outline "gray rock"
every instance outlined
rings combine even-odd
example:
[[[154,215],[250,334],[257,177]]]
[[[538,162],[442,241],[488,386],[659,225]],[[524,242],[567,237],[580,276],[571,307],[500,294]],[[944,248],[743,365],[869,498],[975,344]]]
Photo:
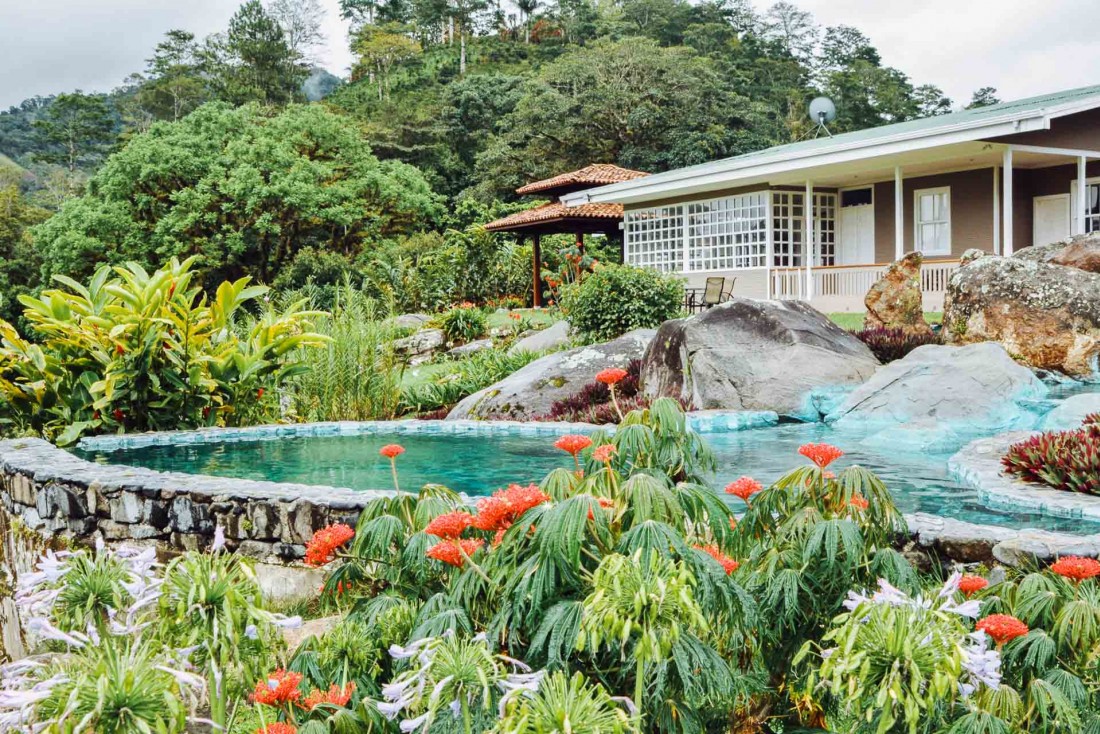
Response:
[[[570,343],[570,331],[571,327],[568,321],[562,320],[556,322],[545,328],[519,340],[510,347],[509,353],[513,354],[524,351],[538,353],[560,348],[566,346]]]
[[[448,354],[460,358],[466,356],[482,351],[493,348],[493,340],[487,339],[476,340],[449,350]]]
[[[1062,401],[1049,413],[1044,418],[1040,428],[1045,431],[1054,431],[1075,429],[1081,426],[1085,417],[1090,414],[1100,412],[1100,393],[1086,393],[1069,397]]]
[[[523,420],[546,414],[555,401],[571,396],[593,381],[596,374],[603,369],[613,367],[625,368],[630,361],[641,358],[656,332],[652,329],[637,329],[610,342],[553,353],[532,362],[503,380],[462,400],[447,416],[448,420],[497,416]]]
[[[919,347],[903,358],[880,368],[871,379],[851,392],[826,420],[840,427],[857,427],[862,425],[886,428],[914,423],[927,427],[932,426],[964,436],[968,434],[1033,427],[1036,417],[1020,406],[1017,401],[1039,399],[1046,394],[1047,388],[1031,371],[1013,361],[1001,346],[990,342],[960,347],[929,345]]]
[[[417,313],[399,315],[393,318],[391,323],[395,327],[401,329],[412,329],[419,330],[432,319],[429,315]]]
[[[689,402],[696,409],[766,410],[816,420],[819,416],[813,408],[810,393],[817,388],[863,382],[880,366],[866,345],[807,304],[796,301],[764,301],[736,298],[690,318],[671,320],[662,325],[644,357],[641,378],[646,396],[675,396]]]
[[[404,338],[394,341],[393,346],[396,352],[416,360],[416,358],[427,358],[444,346],[446,339],[443,331],[438,329],[424,329]]]
[[[123,523],[136,523],[140,521],[144,514],[143,500],[134,493],[126,492],[122,492],[113,502],[109,504],[109,511],[111,519],[116,522]]]

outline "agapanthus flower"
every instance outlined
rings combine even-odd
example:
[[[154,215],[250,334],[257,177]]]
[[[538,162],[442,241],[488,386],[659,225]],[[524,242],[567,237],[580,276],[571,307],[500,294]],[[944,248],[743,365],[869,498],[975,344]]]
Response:
[[[466,556],[471,556],[485,544],[483,539],[467,539],[465,540],[445,540],[438,543],[426,551],[426,556],[459,568],[464,565]]]
[[[303,676],[299,673],[282,669],[278,669],[264,679],[257,682],[251,699],[258,704],[272,706],[278,706],[299,701],[302,695],[299,687]]]
[[[478,529],[489,532],[498,532],[511,526],[514,521],[530,509],[550,500],[550,496],[543,492],[534,484],[525,486],[514,484],[505,489],[497,491],[490,497],[481,499],[477,504],[478,514],[472,520],[472,525]]]
[[[590,437],[584,435],[572,434],[568,434],[562,436],[555,441],[554,446],[559,449],[575,456],[580,452],[592,445],[592,441]]]
[[[725,486],[725,492],[738,497],[747,503],[750,496],[763,490],[761,483],[750,477],[743,476]]]
[[[984,632],[978,631],[967,635],[970,641],[969,645],[962,650],[962,667],[967,675],[959,684],[961,694],[966,697],[973,693],[979,685],[983,684],[995,690],[999,687],[1001,680],[1001,664],[1000,653],[995,649],[989,647],[989,636]]]
[[[354,530],[346,524],[334,524],[316,532],[306,547],[305,564],[313,566],[319,566],[327,564],[334,559],[336,551],[354,537]]]
[[[984,578],[977,575],[965,575],[959,580],[958,589],[968,598],[977,592],[987,587],[990,583]]]
[[[725,554],[715,545],[695,545],[693,547],[706,553],[716,560],[724,569],[727,575],[731,574],[739,568],[739,562],[731,558]]]
[[[390,444],[382,447],[378,453],[383,456],[392,460],[406,451],[402,446],[396,444]]]
[[[798,451],[802,455],[811,460],[814,464],[823,469],[842,456],[844,452],[838,448],[829,444],[823,443],[808,443],[801,446]]]
[[[435,517],[426,527],[424,532],[444,539],[458,539],[465,530],[473,524],[474,517],[467,512],[455,511]]]
[[[301,704],[304,709],[311,710],[322,705],[329,705],[337,707],[343,707],[349,702],[355,690],[355,682],[348,682],[343,688],[334,684],[326,691],[315,689],[308,694]]]
[[[867,510],[869,507],[869,501],[861,495],[854,495],[849,502],[850,506],[858,510],[863,511]]]
[[[619,368],[607,368],[598,373],[595,377],[595,380],[608,386],[616,384],[626,378],[629,374],[626,370]]]
[[[1078,584],[1087,579],[1100,576],[1100,562],[1095,559],[1076,556],[1066,556],[1059,559],[1049,567],[1051,571]]]
[[[256,730],[254,734],[297,734],[298,729],[292,724],[284,722],[274,722]]]
[[[999,647],[1013,639],[1027,635],[1029,631],[1028,626],[1014,616],[1002,614],[992,614],[978,621],[975,625],[976,629],[986,633]]]
[[[593,453],[593,457],[598,463],[609,464],[617,451],[615,446],[612,444],[603,444],[594,449]]]

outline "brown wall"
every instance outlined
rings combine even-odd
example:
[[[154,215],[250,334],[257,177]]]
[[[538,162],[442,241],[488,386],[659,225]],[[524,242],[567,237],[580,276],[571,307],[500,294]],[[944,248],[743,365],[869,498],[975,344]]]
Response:
[[[948,186],[951,192],[952,256],[956,257],[969,248],[979,248],[991,251],[993,232],[993,169],[977,169],[968,171],[907,179],[903,180],[903,196],[905,247],[906,252],[912,251],[914,240],[913,208],[915,190]],[[894,182],[879,182],[874,187],[876,262],[892,262],[895,258],[894,205]]]
[[[1100,150],[1100,109],[1095,109],[1051,120],[1051,129],[1016,134],[989,139],[993,142],[1093,150]]]

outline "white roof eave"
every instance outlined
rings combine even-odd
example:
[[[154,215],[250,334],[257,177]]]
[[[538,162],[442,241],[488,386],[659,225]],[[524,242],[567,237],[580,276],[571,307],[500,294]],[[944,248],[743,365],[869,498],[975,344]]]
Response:
[[[775,175],[802,169],[878,157],[1032,131],[1049,129],[1051,116],[1046,110],[1033,111],[1025,115],[1008,115],[997,118],[961,123],[938,129],[912,131],[870,140],[859,140],[815,150],[791,153],[763,153],[747,159],[731,158],[624,182],[570,193],[560,198],[567,207],[585,203],[635,203],[727,187],[736,186],[739,181]]]

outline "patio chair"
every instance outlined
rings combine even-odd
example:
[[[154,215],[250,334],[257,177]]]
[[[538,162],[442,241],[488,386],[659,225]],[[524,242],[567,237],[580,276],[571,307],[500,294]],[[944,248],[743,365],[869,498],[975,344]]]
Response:
[[[722,277],[708,277],[705,282],[702,304],[703,308],[709,308],[727,301],[731,297],[736,278],[730,278],[728,289],[726,286],[726,278]]]

